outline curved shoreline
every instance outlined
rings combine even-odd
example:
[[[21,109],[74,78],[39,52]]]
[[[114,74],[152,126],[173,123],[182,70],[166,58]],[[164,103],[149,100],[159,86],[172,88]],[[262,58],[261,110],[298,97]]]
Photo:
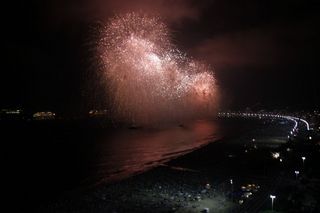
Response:
[[[75,199],[71,194],[48,207],[53,212],[65,212],[66,208],[71,208],[77,212],[85,212],[89,210],[95,212],[109,211],[124,212],[200,212],[204,207],[219,209],[220,212],[227,212],[236,207],[235,204],[231,202],[227,195],[230,191],[226,185],[229,180],[237,173],[243,174],[238,179],[234,179],[238,185],[241,180],[245,182],[246,180],[257,181],[260,175],[253,179],[249,177],[242,177],[246,171],[238,171],[241,167],[241,161],[246,161],[248,154],[242,156],[243,150],[243,145],[247,143],[246,141],[250,134],[257,134],[255,131],[248,133],[244,130],[239,132],[232,137],[226,137],[213,143],[209,143],[196,150],[170,160],[163,166],[159,166],[142,173],[140,173],[123,180],[109,184],[102,184],[89,191],[81,193],[82,195]],[[269,150],[262,148],[255,155],[269,156]],[[272,131],[276,131],[273,125],[267,125]],[[234,158],[227,157],[230,152],[234,154]],[[289,127],[286,126],[281,132],[286,132]],[[256,168],[255,170],[259,175],[262,171]],[[228,165],[232,161],[236,165]],[[238,143],[239,136],[241,138]],[[261,123],[262,126],[266,124]]]

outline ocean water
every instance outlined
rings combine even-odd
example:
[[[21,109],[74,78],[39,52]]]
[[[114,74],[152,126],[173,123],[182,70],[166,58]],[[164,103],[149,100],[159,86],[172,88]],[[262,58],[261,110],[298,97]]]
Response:
[[[155,129],[142,128],[140,129],[120,129],[102,136],[96,141],[97,145],[95,149],[95,160],[91,163],[92,169],[96,174],[91,177],[96,179],[96,183],[111,181],[127,177],[138,172],[141,172],[165,162],[166,161],[191,151],[219,139],[222,135],[219,129],[219,124],[215,121],[200,120],[188,123],[184,125],[178,125]]]
[[[239,145],[251,140],[253,135],[262,135],[264,139],[271,131],[273,135],[286,136],[287,132],[291,127],[285,124],[288,128],[284,130],[278,126],[267,131],[266,126],[272,127],[275,125],[256,120],[234,120],[227,121],[208,121],[202,120],[159,128],[139,128],[131,129],[125,126],[116,128],[99,122],[93,125],[85,121],[56,121],[34,122],[24,121],[16,122],[0,122],[1,136],[1,149],[5,158],[2,170],[5,186],[3,191],[9,201],[7,203],[13,206],[17,203],[25,209],[29,209],[50,202],[67,193],[80,193],[97,185],[122,179],[144,171],[199,148],[209,143],[214,143],[220,139],[236,135],[235,140],[223,140],[223,143]],[[257,138],[259,142],[268,143],[261,139]],[[238,135],[243,135],[237,142]]]
[[[36,122],[24,121],[4,122],[0,123],[2,138],[1,142],[5,165],[3,171],[6,185],[4,192],[11,202],[20,201],[21,205],[32,206],[49,201],[65,193],[86,189],[99,184],[122,179],[146,170],[212,142],[222,137],[220,126],[217,121],[206,121],[202,120],[179,125],[175,125],[159,128],[142,128],[132,129],[125,127],[116,128],[102,125],[89,125],[85,122],[73,121],[52,121]]]

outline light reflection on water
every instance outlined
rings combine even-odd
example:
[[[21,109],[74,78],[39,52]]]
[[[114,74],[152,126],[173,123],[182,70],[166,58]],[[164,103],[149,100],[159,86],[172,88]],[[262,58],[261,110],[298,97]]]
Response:
[[[196,121],[184,126],[176,126],[168,128],[158,129],[134,129],[136,130],[124,129],[118,130],[106,136],[101,140],[97,149],[97,160],[93,166],[95,171],[97,180],[102,181],[107,181],[124,178],[138,172],[143,171],[177,156],[184,154],[220,138],[217,122],[212,121]]]

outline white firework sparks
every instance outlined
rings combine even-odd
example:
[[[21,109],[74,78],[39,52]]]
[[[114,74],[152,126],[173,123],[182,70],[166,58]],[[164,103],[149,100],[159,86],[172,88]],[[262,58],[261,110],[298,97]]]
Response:
[[[108,87],[108,92],[111,97],[113,113],[117,119],[128,122],[132,122],[140,124],[147,124],[170,120],[179,121],[187,118],[212,115],[216,108],[217,104],[217,85],[211,69],[205,64],[189,59],[179,51],[175,47],[171,42],[168,29],[158,17],[150,17],[146,15],[133,13],[129,13],[122,16],[118,16],[110,20],[100,31],[100,38],[98,44],[98,53],[102,62],[103,66],[102,70]]]

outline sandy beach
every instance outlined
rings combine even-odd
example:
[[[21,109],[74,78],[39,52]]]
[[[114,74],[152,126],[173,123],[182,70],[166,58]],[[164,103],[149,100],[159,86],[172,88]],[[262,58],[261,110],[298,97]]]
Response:
[[[252,122],[247,128],[243,128],[228,137],[210,144],[202,148],[172,160],[143,173],[134,175],[129,178],[111,183],[103,184],[81,192],[70,192],[44,207],[39,211],[56,212],[207,212],[239,212],[242,208],[238,203],[241,198],[241,186],[247,184],[255,184],[266,188],[272,185],[272,181],[280,172],[272,167],[279,162],[274,162],[270,156],[270,150],[286,142],[285,135],[289,127],[276,121],[263,122],[258,120]],[[232,178],[233,184],[229,183]],[[251,141],[255,137],[254,143]]]

